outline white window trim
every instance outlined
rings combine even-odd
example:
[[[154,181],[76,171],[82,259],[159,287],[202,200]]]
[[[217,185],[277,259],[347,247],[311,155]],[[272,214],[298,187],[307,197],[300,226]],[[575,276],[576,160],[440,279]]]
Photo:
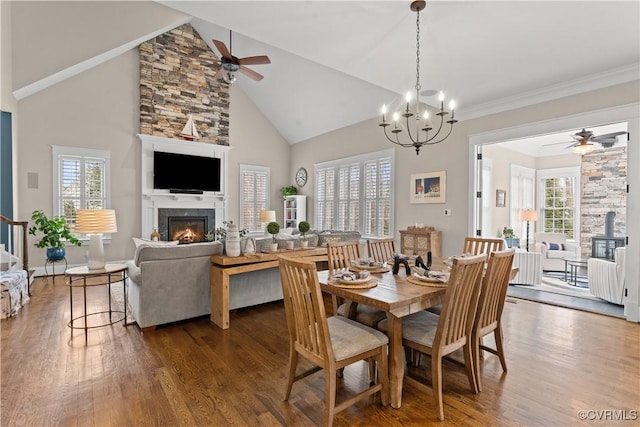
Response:
[[[60,164],[59,160],[60,156],[73,156],[87,158],[98,158],[104,160],[105,164],[105,208],[107,209],[111,207],[110,197],[111,193],[110,188],[110,169],[111,151],[86,148],[52,145],[52,182],[56,184],[53,187],[53,215],[57,216],[61,215],[60,208]],[[79,235],[78,239],[84,242],[89,242],[89,237],[85,235]],[[111,234],[107,234],[102,237],[105,242],[110,242],[111,238]]]
[[[365,163],[379,160],[383,158],[389,158],[391,165],[391,181],[390,185],[392,189],[394,188],[395,176],[395,150],[391,148],[387,149],[363,154],[314,164],[314,176],[316,176],[319,169],[330,168],[335,168],[337,172],[339,167],[355,163],[359,163],[361,167],[364,167]],[[360,211],[359,224],[362,229],[358,230],[361,234],[363,238],[374,237],[365,235],[363,231],[365,220],[365,211],[364,207],[365,199],[364,175],[361,175],[360,184]],[[395,236],[395,224],[394,219],[395,205],[395,197],[391,196],[390,199],[389,238]],[[338,216],[337,208],[338,203],[334,204],[335,219],[337,222]],[[335,185],[338,185],[338,178],[336,175],[335,180]],[[334,192],[337,201],[338,193]],[[317,209],[314,209],[314,215],[316,215]],[[314,196],[316,191],[314,188]]]
[[[239,212],[239,228],[242,229],[247,228],[244,224],[244,218],[242,214],[244,201],[243,198],[244,190],[242,186],[243,184],[242,177],[245,172],[250,172],[265,173],[267,177],[266,182],[266,195],[265,204],[267,209],[270,209],[271,182],[270,175],[271,167],[244,164],[240,164],[239,167]],[[264,234],[264,232],[254,231],[249,232],[251,236],[256,236]]]

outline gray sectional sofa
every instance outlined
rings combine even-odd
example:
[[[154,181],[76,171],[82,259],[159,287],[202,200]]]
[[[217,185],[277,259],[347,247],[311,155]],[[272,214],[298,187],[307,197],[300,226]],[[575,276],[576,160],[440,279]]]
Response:
[[[143,244],[137,247],[134,259],[127,263],[129,280],[128,293],[128,300],[134,318],[140,327],[144,329],[163,324],[210,314],[210,257],[223,251],[223,243],[217,242],[196,243],[185,245],[163,245]]]

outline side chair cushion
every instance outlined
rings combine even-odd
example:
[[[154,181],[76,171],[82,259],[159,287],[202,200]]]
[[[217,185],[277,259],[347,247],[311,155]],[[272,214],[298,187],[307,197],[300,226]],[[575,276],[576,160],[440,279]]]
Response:
[[[342,316],[334,316],[327,318],[328,326],[335,358],[338,361],[345,359],[357,354],[388,344],[388,338],[385,334]]]
[[[418,312],[402,318],[402,322],[403,338],[417,343],[431,347],[433,343],[437,329],[440,317],[437,314],[424,310]],[[381,330],[386,332],[388,329],[388,324],[386,319],[379,323],[378,328]]]
[[[379,322],[386,319],[386,312],[382,310],[363,304],[358,304],[356,316],[354,320],[367,326],[374,328],[376,328]],[[337,313],[341,316],[348,317],[347,309],[348,305],[347,304],[343,304],[338,308]]]

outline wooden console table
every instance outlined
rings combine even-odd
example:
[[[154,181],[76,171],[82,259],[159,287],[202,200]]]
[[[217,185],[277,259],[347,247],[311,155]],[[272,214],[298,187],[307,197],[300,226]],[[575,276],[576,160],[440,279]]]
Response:
[[[278,268],[279,263],[278,256],[283,255],[295,257],[301,257],[314,262],[327,262],[327,248],[315,247],[310,249],[288,250],[282,250],[272,253],[260,253],[250,256],[229,257],[225,255],[211,255],[210,285],[211,295],[211,313],[210,320],[222,329],[229,329],[229,282],[230,276],[250,272],[274,268]]]

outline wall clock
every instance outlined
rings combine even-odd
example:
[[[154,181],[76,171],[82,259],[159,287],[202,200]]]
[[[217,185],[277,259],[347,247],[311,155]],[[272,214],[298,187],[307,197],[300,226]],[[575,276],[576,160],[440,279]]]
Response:
[[[296,182],[298,186],[302,187],[306,184],[308,175],[306,170],[307,169],[300,167],[296,173]]]

